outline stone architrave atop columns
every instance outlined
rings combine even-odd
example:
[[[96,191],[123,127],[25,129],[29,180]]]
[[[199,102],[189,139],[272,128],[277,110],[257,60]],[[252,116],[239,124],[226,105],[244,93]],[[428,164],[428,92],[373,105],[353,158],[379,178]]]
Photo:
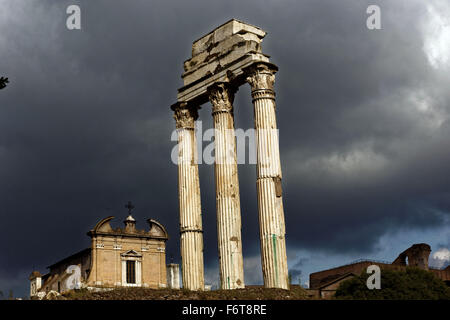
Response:
[[[212,105],[212,111],[215,133],[215,173],[216,195],[217,222],[220,276],[221,286],[222,289],[231,289],[244,288],[244,275],[241,234],[241,222],[240,199],[238,175],[233,109],[234,89],[227,83],[221,83],[215,84],[208,89],[209,99]]]
[[[195,121],[198,117],[198,112],[197,107],[188,106],[186,103],[179,103],[172,107],[178,135],[178,169],[179,191],[180,231],[181,237],[180,242],[182,262],[182,274],[183,288],[190,290],[204,290],[203,238],[201,204],[200,189],[197,159],[197,147],[195,133]]]
[[[289,285],[285,237],[285,222],[282,195],[281,181],[282,177],[280,161],[279,144],[275,110],[276,109],[274,88],[276,66],[268,63],[256,63],[247,70],[247,81],[250,85],[254,109],[254,118],[256,134],[257,166],[257,193],[260,229],[261,255],[264,283],[265,287],[289,289]]]

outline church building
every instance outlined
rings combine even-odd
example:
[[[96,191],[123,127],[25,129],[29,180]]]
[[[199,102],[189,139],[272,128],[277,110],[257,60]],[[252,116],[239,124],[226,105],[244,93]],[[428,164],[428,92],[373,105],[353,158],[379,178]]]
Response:
[[[142,230],[136,229],[136,220],[131,216],[131,209],[128,216],[124,221],[125,227],[112,229],[110,222],[114,217],[110,216],[99,221],[87,234],[91,239],[91,247],[85,249],[48,266],[49,272],[43,276],[39,271],[33,271],[30,276],[30,296],[42,297],[52,290],[61,293],[71,289],[84,288],[93,289],[123,287],[134,287],[163,288],[167,287],[166,268],[165,243],[168,239],[168,234],[163,225],[152,219],[148,219],[148,230]]]

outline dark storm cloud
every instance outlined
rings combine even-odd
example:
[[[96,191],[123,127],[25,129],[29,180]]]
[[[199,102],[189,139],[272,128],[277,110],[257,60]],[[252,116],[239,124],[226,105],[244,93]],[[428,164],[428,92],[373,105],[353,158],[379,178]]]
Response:
[[[280,118],[282,148],[285,152],[286,208],[290,243],[305,248],[325,249],[341,252],[359,252],[374,248],[379,237],[392,228],[426,228],[442,224],[449,211],[449,134],[449,115],[448,78],[443,81],[430,66],[422,49],[423,41],[421,30],[424,8],[413,2],[382,6],[384,30],[376,33],[355,26],[342,17],[334,16],[327,21],[337,27],[309,37],[308,30],[300,33],[302,48],[296,57],[299,73],[296,83],[289,85],[288,78],[280,89],[286,88],[286,98],[279,99],[280,105],[292,104],[292,96],[297,95],[297,108],[291,108],[290,116],[299,118],[298,126],[288,126],[288,118]],[[416,110],[422,103],[427,103],[428,110]],[[292,222],[298,222],[298,229],[293,229]],[[293,198],[302,197],[297,201],[290,201],[291,193]],[[294,135],[298,139],[285,139]]]
[[[125,216],[124,202],[131,199],[136,205],[135,216],[141,229],[147,217],[155,218],[167,226],[171,238],[168,244],[168,257],[179,261],[178,234],[177,169],[169,160],[173,143],[170,139],[174,124],[169,107],[176,100],[176,91],[181,85],[182,62],[189,57],[192,41],[234,16],[269,31],[262,48],[280,68],[276,84],[278,103],[277,111],[283,168],[288,247],[339,252],[361,252],[373,250],[377,239],[387,231],[402,228],[431,228],[441,223],[450,210],[449,159],[449,78],[431,67],[423,50],[422,24],[426,16],[426,5],[418,1],[377,1],[382,9],[383,31],[369,31],[365,26],[367,2],[363,1],[99,1],[76,1],[82,9],[82,31],[68,31],[65,27],[65,8],[74,1],[2,1],[0,16],[0,76],[8,76],[11,83],[0,94],[0,189],[2,229],[1,235],[0,286],[18,277],[26,283],[26,275],[33,267],[41,269],[62,257],[90,244],[85,234],[103,216],[115,215],[118,224]],[[254,257],[259,251],[254,165],[239,165],[245,257]],[[206,266],[216,266],[217,262],[213,166],[201,165],[200,169],[205,236]],[[249,88],[240,88],[235,101],[237,127],[252,128],[253,118]],[[205,105],[200,112],[204,128],[212,127],[209,106]]]
[[[301,280],[300,280],[303,274],[302,268],[310,261],[308,259],[300,257],[296,263],[292,266],[289,269],[289,274],[291,278],[291,283],[295,283],[297,282],[302,285]]]

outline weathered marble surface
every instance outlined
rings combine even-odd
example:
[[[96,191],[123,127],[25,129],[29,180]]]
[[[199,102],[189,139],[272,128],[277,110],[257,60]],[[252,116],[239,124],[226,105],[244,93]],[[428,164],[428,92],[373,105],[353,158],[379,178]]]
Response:
[[[277,67],[269,62],[269,57],[262,52],[261,43],[266,33],[260,28],[232,19],[194,42],[192,48],[192,57],[184,62],[183,87],[178,90],[177,103],[173,106],[186,106],[178,110],[177,127],[179,131],[179,146],[183,148],[179,159],[186,157],[187,163],[179,164],[180,204],[183,280],[183,286],[192,290],[203,290],[203,270],[199,269],[200,261],[203,269],[203,257],[196,249],[202,241],[200,232],[195,233],[195,228],[201,229],[201,220],[198,179],[198,170],[188,163],[192,161],[195,143],[193,135],[195,117],[189,117],[188,105],[196,110],[202,104],[210,100],[214,120],[216,161],[215,165],[216,199],[219,258],[219,265],[222,289],[235,289],[244,287],[239,186],[236,158],[236,144],[234,131],[233,100],[235,89],[247,82],[251,85],[254,108],[254,117],[256,133],[257,165],[257,194],[260,230],[261,255],[264,283],[266,287],[287,289],[289,287],[285,237],[285,225],[281,184],[282,178],[275,108],[275,93],[273,89]],[[196,234],[196,238],[187,241],[187,236]]]
[[[206,91],[199,91],[191,86],[200,83],[200,87],[206,87],[218,79],[218,75],[222,82],[230,72],[236,76],[242,73],[239,68],[248,66],[249,64],[242,64],[243,60],[250,61],[248,60],[264,61],[268,62],[268,57],[261,53],[261,43],[266,33],[259,28],[234,19],[231,20],[194,42],[192,48],[192,57],[184,62],[184,72],[182,75],[184,86],[179,91],[178,101],[187,101],[198,96],[206,93]],[[214,77],[213,82],[208,80]],[[187,95],[192,92],[196,94]]]

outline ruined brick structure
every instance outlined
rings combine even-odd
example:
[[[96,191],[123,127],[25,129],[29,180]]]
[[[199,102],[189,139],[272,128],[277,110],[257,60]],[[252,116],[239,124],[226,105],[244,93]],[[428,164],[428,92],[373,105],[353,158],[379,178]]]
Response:
[[[422,243],[420,244],[415,244],[403,252],[391,263],[368,260],[362,260],[342,266],[310,274],[310,290],[317,290],[317,295],[325,298],[333,295],[340,283],[354,276],[359,275],[366,270],[369,265],[377,265],[383,269],[389,269],[400,270],[409,266],[416,267],[432,272],[438,277],[450,285],[450,266],[444,269],[436,269],[428,266],[428,258],[432,248],[427,244]]]
[[[427,244],[422,243],[420,244],[415,244],[403,252],[394,260],[393,265],[405,266],[409,265],[410,266],[414,266],[425,270],[429,269],[428,263],[428,259],[431,251],[431,247]]]

